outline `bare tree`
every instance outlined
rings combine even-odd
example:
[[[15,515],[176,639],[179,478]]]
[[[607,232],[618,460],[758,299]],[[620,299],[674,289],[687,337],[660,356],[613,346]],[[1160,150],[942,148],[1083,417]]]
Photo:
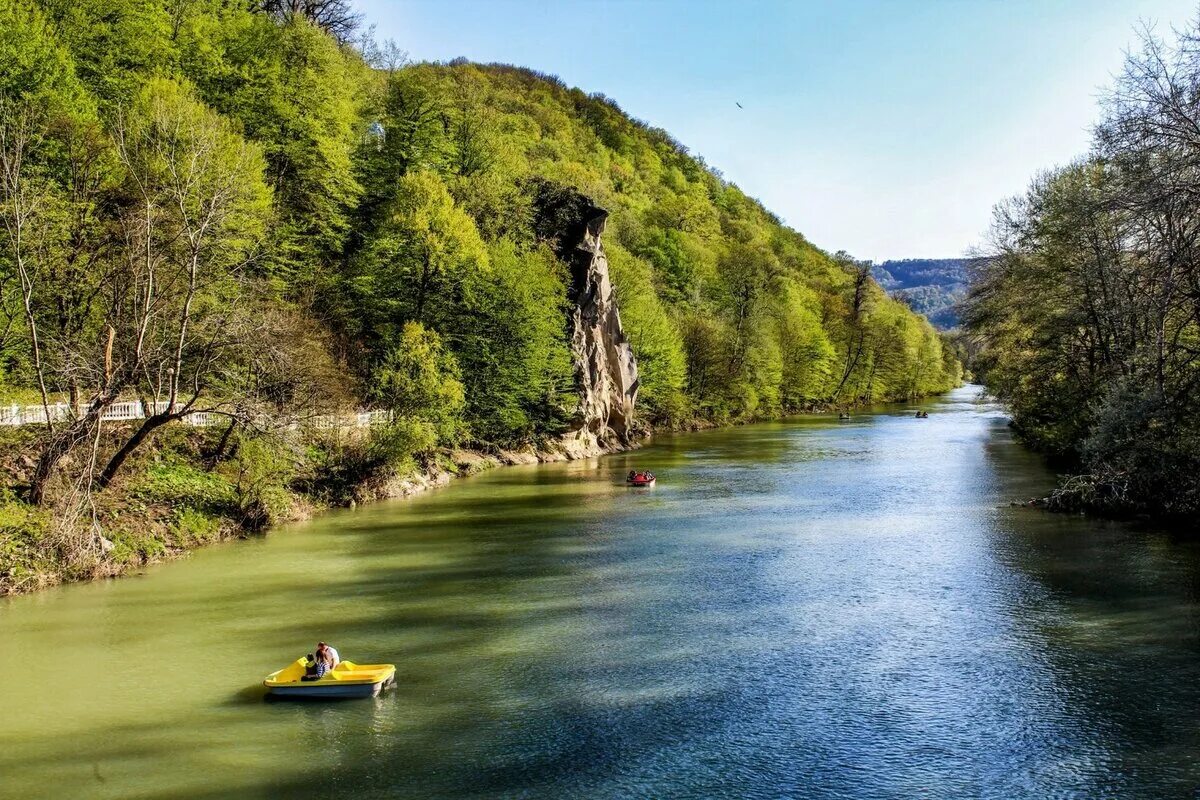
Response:
[[[261,153],[230,129],[229,125],[173,82],[155,79],[113,122],[113,140],[125,184],[117,213],[118,236],[97,294],[102,322],[96,337],[81,336],[72,342],[72,360],[95,391],[81,415],[46,441],[31,479],[30,501],[43,503],[48,483],[64,456],[96,435],[104,411],[126,392],[141,398],[148,416],[109,460],[95,483],[103,489],[129,457],[159,427],[197,410],[213,410],[232,401],[211,394],[221,388],[221,367],[244,328],[257,322],[239,314],[244,296],[246,267],[255,253],[270,205]]]
[[[287,19],[293,17],[303,17],[330,34],[342,44],[350,42],[361,23],[362,15],[354,11],[349,0],[259,0],[259,10],[281,19]]]
[[[31,155],[39,149],[46,126],[44,114],[29,105],[4,102],[0,107],[0,220],[3,224],[8,258],[18,278],[21,310],[26,324],[32,361],[45,415],[47,429],[53,430],[39,327],[35,307],[35,296],[52,242],[53,191],[48,181],[39,179],[31,163]]]
[[[410,63],[409,53],[399,46],[394,39],[386,39],[381,43],[374,37],[375,27],[371,26],[360,35],[358,42],[359,50],[365,62],[373,68],[391,76]]]
[[[171,83],[147,98],[139,116],[120,116],[115,131],[117,149],[135,200],[125,224],[132,257],[130,326],[126,331],[128,371],[147,408],[147,417],[110,459],[97,480],[101,489],[109,484],[130,455],[157,429],[198,409],[197,403],[221,383],[220,365],[254,321],[238,314],[248,290],[247,274],[270,203],[262,177],[265,166],[260,151],[233,133],[227,123],[184,95]]]

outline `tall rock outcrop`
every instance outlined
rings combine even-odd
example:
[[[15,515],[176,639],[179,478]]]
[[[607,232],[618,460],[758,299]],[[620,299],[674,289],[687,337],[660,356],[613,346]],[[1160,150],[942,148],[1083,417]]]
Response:
[[[601,240],[608,213],[578,191],[541,181],[535,187],[535,226],[539,237],[553,242],[560,258],[570,267],[569,287],[571,348],[579,400],[571,425],[561,444],[569,454],[579,456],[625,447],[635,442],[640,432],[634,413],[639,383],[636,360],[622,325],[609,274],[608,263]]]

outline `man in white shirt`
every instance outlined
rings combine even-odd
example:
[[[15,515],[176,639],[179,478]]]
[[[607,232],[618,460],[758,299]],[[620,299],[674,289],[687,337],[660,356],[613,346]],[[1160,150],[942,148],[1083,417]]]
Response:
[[[332,664],[335,668],[340,661],[339,652],[333,647],[324,642],[318,642],[318,650],[324,649],[329,653],[332,658]]]

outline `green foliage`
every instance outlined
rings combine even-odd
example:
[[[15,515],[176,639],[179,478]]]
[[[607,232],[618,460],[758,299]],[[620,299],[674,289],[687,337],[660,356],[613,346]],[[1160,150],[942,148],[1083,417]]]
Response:
[[[398,179],[398,195],[388,206],[377,234],[356,259],[351,269],[349,285],[353,304],[346,312],[354,316],[357,332],[366,342],[376,343],[383,353],[394,345],[406,321],[417,321],[439,331],[452,323],[464,304],[469,304],[477,273],[488,268],[487,250],[470,217],[456,206],[444,183],[434,172],[416,172]]]
[[[241,121],[249,137],[262,145],[268,166],[267,177],[276,190],[277,225],[272,229],[272,245],[269,251],[269,269],[293,293],[314,287],[321,266],[340,254],[361,189],[354,175],[352,156],[360,131],[364,78],[361,63],[346,53],[328,36],[301,17],[291,17],[280,25],[259,15],[237,26],[228,45],[230,63],[214,75],[212,70],[197,70],[208,80],[197,78],[213,105]]]
[[[84,92],[75,75],[75,67],[68,50],[56,40],[51,26],[42,10],[36,5],[25,0],[0,0],[0,97],[7,101],[28,100],[41,104],[60,105],[73,105],[84,101]]]
[[[828,333],[821,323],[821,299],[818,293],[810,287],[793,282],[786,282],[776,299],[772,314],[780,349],[781,402],[785,408],[798,409],[819,405],[833,390],[832,378],[836,365],[836,354]]]
[[[645,231],[645,239],[636,245],[639,253],[652,264],[656,273],[660,275],[664,291],[671,299],[678,301],[694,298],[715,280],[715,262],[710,251],[699,245],[695,238],[687,236],[682,230],[651,227]]]
[[[137,183],[131,193],[172,208],[181,219],[171,221],[185,226],[188,220],[212,226],[205,230],[215,243],[208,254],[214,263],[228,263],[238,260],[240,254],[254,246],[264,233],[271,193],[263,180],[265,165],[260,148],[243,140],[229,120],[216,114],[195,100],[189,87],[169,79],[154,78],[146,82],[133,99],[121,132],[124,144],[122,155],[128,166],[130,180]]]
[[[365,190],[360,215],[363,225],[369,225],[381,208],[397,197],[397,181],[411,171],[435,169],[441,160],[442,137],[444,133],[441,99],[411,71],[389,71],[381,80],[382,85],[368,111],[370,121],[367,134],[356,156],[357,175]]]
[[[375,371],[372,393],[375,399],[389,409],[396,418],[425,422],[432,426],[440,440],[449,441],[457,440],[465,398],[457,361],[443,346],[441,338],[418,322],[408,322],[404,326],[396,344],[385,355],[382,363]]]
[[[115,527],[110,533],[113,549],[107,554],[112,563],[120,565],[143,563],[160,558],[167,553],[166,542],[144,530],[132,530]]]
[[[318,441],[307,455],[308,473],[296,483],[305,493],[327,503],[339,505],[371,497],[393,478],[414,471],[420,461],[429,459],[437,445],[437,432],[431,423],[410,417],[401,417],[383,426],[373,427],[367,435],[345,438],[335,437]]]
[[[19,587],[27,581],[36,579],[37,574],[45,568],[46,557],[44,544],[51,521],[48,510],[28,505],[22,501],[8,487],[0,487],[0,594],[5,593],[6,587]]]
[[[571,377],[565,321],[568,276],[534,237],[528,183],[534,177],[576,188],[608,208],[612,278],[641,374],[641,406],[652,421],[673,422],[696,416],[740,420],[834,403],[896,398],[948,388],[958,375],[930,333],[872,286],[861,309],[854,301],[856,265],[818,250],[663,132],[628,118],[614,102],[525,69],[468,64],[368,67],[361,56],[300,15],[272,15],[220,0],[192,0],[164,5],[147,0],[6,1],[0,50],[7,96],[39,95],[103,121],[97,148],[118,121],[125,200],[136,197],[140,180],[158,192],[189,151],[214,154],[193,177],[202,190],[183,196],[185,216],[196,216],[219,175],[241,196],[219,217],[223,229],[209,250],[218,274],[201,294],[200,311],[229,302],[244,286],[218,280],[222,255],[237,264],[255,246],[254,266],[278,294],[333,321],[346,361],[374,397],[398,376],[394,363],[408,322],[438,336],[464,396],[445,419],[429,420],[444,444],[465,437],[510,444],[553,436],[571,415]],[[59,334],[64,338],[87,336],[100,317],[88,309]],[[28,353],[12,352],[9,363],[24,382],[30,373]],[[79,216],[65,200],[46,211],[67,220]],[[47,196],[76,197],[68,185],[50,180]],[[222,391],[239,392],[231,370],[219,379]],[[56,235],[64,242],[82,240],[66,222]],[[102,181],[88,208],[108,199]],[[403,405],[393,384],[388,404]]]
[[[222,527],[221,518],[207,514],[200,510],[190,507],[181,507],[174,510],[173,517],[172,532],[177,544],[184,547],[196,546],[210,542],[218,538]]]
[[[653,288],[653,269],[646,262],[631,255],[618,244],[613,243],[607,249],[612,280],[615,288],[624,328],[637,355],[640,385],[639,402],[645,405],[651,419],[667,422],[678,420],[686,414],[688,401],[684,393],[687,379],[687,365],[680,332]]]
[[[687,394],[696,414],[704,418],[720,422],[728,422],[732,413],[732,388],[735,382],[734,367],[733,331],[724,320],[690,310],[680,317],[687,370]]]
[[[39,0],[39,4],[53,23],[58,41],[70,51],[77,75],[101,106],[109,110],[127,102],[149,77],[163,74],[174,59],[176,43],[172,40],[173,24],[165,4],[156,0]]]
[[[985,261],[981,258],[963,258],[959,259],[914,259],[890,260],[874,265],[872,273],[881,286],[915,310],[928,318],[937,327],[944,330],[955,329],[960,325],[958,306],[965,298],[971,276]]]
[[[1198,178],[1200,143],[1194,133],[1200,116],[1200,54],[1195,47],[1200,23],[1193,23],[1172,47],[1147,35],[1142,53],[1131,54],[1108,103],[1089,158],[1039,177],[1024,195],[997,207],[995,253],[983,266],[968,300],[966,319],[970,332],[983,346],[975,361],[991,390],[1011,408],[1016,428],[1027,441],[1059,458],[1075,471],[1052,500],[1059,507],[1173,516],[1193,520],[1200,509],[1200,371],[1196,357],[1200,343],[1200,253],[1195,235],[1200,217],[1191,188]]]
[[[529,441],[559,432],[570,412],[574,396],[572,363],[565,335],[566,278],[563,266],[546,246],[521,249],[509,239],[498,240],[489,247],[490,271],[478,274],[470,305],[452,328],[466,392],[468,428],[476,439],[494,442]]]
[[[231,484],[232,498],[245,528],[252,531],[261,530],[285,518],[293,505],[287,489],[296,473],[296,464],[282,443],[259,437],[243,437],[239,440],[234,457],[221,467]]]
[[[378,204],[391,203],[399,175],[436,171],[489,244],[507,238],[526,251],[528,202],[516,188],[533,176],[571,186],[593,197],[611,212],[605,241],[621,312],[639,362],[642,408],[652,419],[665,422],[695,415],[730,421],[840,402],[891,399],[950,388],[959,378],[932,331],[871,284],[870,313],[852,312],[856,264],[824,255],[734,187],[723,182],[666,135],[627,118],[611,100],[564,88],[558,80],[517,68],[460,64],[450,66],[418,65],[387,74],[379,108],[380,137],[362,149],[376,173]],[[463,350],[471,336],[461,325],[457,320],[419,318],[444,335],[464,365]],[[392,247],[385,214],[376,214],[378,233],[367,233],[364,253]],[[466,168],[462,150],[465,140],[482,152],[466,161],[485,163],[487,168]],[[414,318],[412,308],[390,308],[399,318]],[[899,318],[912,320],[898,330],[888,326]],[[478,427],[483,416],[472,411],[470,425]],[[364,273],[356,268],[351,285]]]
[[[410,417],[400,417],[387,425],[371,431],[365,450],[367,463],[388,473],[402,473],[416,467],[416,457],[429,455],[438,444],[436,427],[427,421]]]
[[[175,507],[219,511],[227,509],[236,499],[235,490],[228,478],[223,475],[202,470],[177,454],[167,454],[160,460],[149,465],[133,484],[130,493],[132,497],[147,504],[159,503]]]
[[[170,546],[212,539],[218,518],[256,529],[289,513],[293,488],[335,503],[366,494],[419,465],[435,465],[450,445],[517,446],[552,440],[570,423],[578,402],[570,343],[572,279],[556,252],[561,235],[533,202],[545,187],[585,196],[609,212],[602,242],[609,256],[612,287],[641,374],[638,413],[656,424],[743,420],[830,405],[902,398],[947,389],[960,378],[957,360],[925,322],[885,295],[854,260],[817,249],[668,135],[628,117],[615,102],[523,68],[465,63],[404,65],[392,52],[347,44],[354,16],[341,1],[290,14],[284,4],[187,0],[0,0],[0,145],[22,167],[0,186],[0,331],[0,377],[6,397],[97,404],[137,399],[160,403],[153,427],[104,426],[96,475],[86,475],[93,416],[35,434],[30,451],[47,469],[20,468],[36,502],[53,501],[55,478],[92,479],[105,500],[114,548],[106,558],[93,531],[78,531],[80,563],[43,569],[69,575],[157,556]],[[302,455],[288,432],[299,419],[364,402],[388,409],[392,420],[367,436],[321,439]],[[193,402],[237,423],[211,436],[169,438],[182,408]],[[27,551],[44,519],[3,499],[5,525],[18,532],[0,541]],[[136,514],[156,515],[155,532],[124,530],[127,501]],[[142,472],[129,481],[111,481],[134,452]]]

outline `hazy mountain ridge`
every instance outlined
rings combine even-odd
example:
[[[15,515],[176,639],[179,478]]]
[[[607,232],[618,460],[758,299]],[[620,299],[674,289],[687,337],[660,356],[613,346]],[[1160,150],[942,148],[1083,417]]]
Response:
[[[908,304],[910,308],[924,315],[939,329],[946,330],[958,327],[960,323],[957,305],[966,295],[972,268],[982,259],[976,258],[932,259],[912,258],[886,261],[872,265],[873,278],[889,293]]]

